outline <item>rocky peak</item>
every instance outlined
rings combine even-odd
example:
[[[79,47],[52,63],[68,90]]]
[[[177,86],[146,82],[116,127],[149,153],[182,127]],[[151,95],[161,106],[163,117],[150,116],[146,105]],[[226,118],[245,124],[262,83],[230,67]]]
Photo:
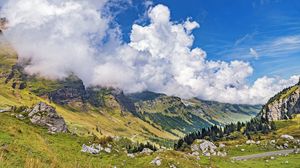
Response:
[[[51,106],[50,106],[43,102],[39,102],[39,103],[35,105],[29,113],[28,116],[30,120],[32,123],[40,126],[47,127],[49,132],[51,133],[66,132],[67,132],[67,126],[63,118],[57,114],[56,109]]]
[[[83,83],[79,78],[72,76],[69,77],[57,83],[61,86],[48,93],[46,93],[48,97],[49,100],[61,105],[66,105],[66,104],[70,105],[79,104],[79,106],[82,106],[87,100],[87,95],[84,84]]]
[[[265,105],[260,114],[260,116],[263,120],[272,121],[280,120],[285,119],[291,119],[293,114],[297,114],[300,113],[300,87],[299,83],[296,85],[285,89],[279,93],[269,100],[269,102]]]
[[[132,113],[135,114],[137,113],[136,108],[133,102],[129,97],[125,95],[123,91],[119,89],[115,89],[112,91],[112,95],[116,98],[117,101],[120,105],[123,112],[127,111]]]

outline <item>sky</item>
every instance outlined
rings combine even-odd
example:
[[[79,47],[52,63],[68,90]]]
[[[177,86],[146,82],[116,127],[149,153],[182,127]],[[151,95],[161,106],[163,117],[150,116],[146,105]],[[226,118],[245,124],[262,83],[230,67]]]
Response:
[[[279,91],[298,82],[300,71],[299,63],[300,43],[300,1],[292,0],[243,0],[212,0],[208,1],[198,0],[173,1],[169,0],[43,0],[24,1],[20,0],[0,0],[0,17],[5,17],[8,21],[7,29],[3,33],[5,39],[17,50],[20,61],[32,61],[24,70],[29,74],[33,74],[52,79],[62,79],[73,73],[82,79],[86,86],[99,86],[120,88],[127,93],[140,92],[146,90],[187,98],[197,97],[202,99],[241,104],[262,104]]]
[[[300,71],[300,67],[298,63],[300,62],[300,1],[296,0],[246,0],[242,1],[238,0],[189,0],[185,1],[163,0],[154,0],[152,4],[165,4],[172,11],[171,16],[172,20],[177,21],[182,21],[189,17],[200,24],[200,28],[195,30],[193,33],[195,37],[194,46],[199,46],[206,51],[208,59],[215,60],[224,60],[229,61],[238,59],[250,62],[254,69],[253,75],[249,78],[249,82],[253,82],[257,78],[267,75],[274,76],[279,76],[287,78],[292,75],[297,75]],[[135,22],[144,11],[139,6],[141,1],[133,1],[133,7],[124,12],[127,14],[118,16],[119,22],[123,26],[124,39],[129,39],[131,24]]]

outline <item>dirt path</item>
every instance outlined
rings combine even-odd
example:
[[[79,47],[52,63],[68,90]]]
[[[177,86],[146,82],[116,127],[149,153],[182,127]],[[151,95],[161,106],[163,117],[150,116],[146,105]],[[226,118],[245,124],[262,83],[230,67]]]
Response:
[[[292,153],[296,150],[294,149],[287,149],[289,150],[285,150],[275,151],[262,153],[249,155],[241,156],[232,157],[231,159],[236,160],[245,160],[259,158],[272,156],[277,155],[283,155]]]

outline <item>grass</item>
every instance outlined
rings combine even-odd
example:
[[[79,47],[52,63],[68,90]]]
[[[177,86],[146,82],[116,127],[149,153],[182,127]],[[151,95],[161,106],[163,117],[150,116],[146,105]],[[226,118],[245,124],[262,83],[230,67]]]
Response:
[[[81,145],[90,141],[89,137],[81,137],[68,134],[60,134],[52,135],[48,134],[46,129],[40,128],[14,118],[6,114],[0,114],[0,122],[1,126],[0,131],[0,167],[26,167],[24,168],[38,167],[111,167],[115,166],[120,167],[154,167],[150,163],[155,157],[159,155],[164,158],[163,165],[167,166],[173,162],[178,162],[183,165],[187,165],[187,167],[195,167],[195,163],[190,163],[181,156],[184,154],[174,151],[166,151],[166,153],[158,153],[148,156],[139,156],[133,159],[126,156],[125,151],[120,147],[123,145],[117,143],[113,144],[113,150],[112,154],[101,153],[100,155],[91,155],[80,152]],[[6,146],[4,150],[4,146]]]
[[[115,166],[120,167],[128,167],[132,168],[137,167],[158,167],[149,163],[156,157],[159,156],[162,160],[162,165],[159,167],[169,167],[170,165],[174,165],[179,168],[182,167],[186,168],[203,167],[219,167],[221,168],[241,166],[246,167],[283,167],[299,167],[299,155],[290,155],[286,157],[282,156],[272,160],[268,158],[264,158],[245,161],[238,161],[232,162],[229,157],[240,155],[245,155],[264,152],[274,150],[270,148],[262,148],[264,142],[263,140],[261,145],[243,145],[236,148],[235,144],[243,143],[246,139],[241,139],[233,141],[226,141],[226,149],[229,155],[225,158],[217,157],[208,157],[200,156],[201,160],[198,160],[194,157],[178,151],[168,150],[161,152],[157,152],[151,155],[140,155],[134,158],[128,158],[123,148],[125,143],[126,142],[120,141],[113,142],[113,152],[110,154],[101,153],[100,155],[92,155],[81,153],[80,150],[83,143],[88,144],[92,137],[86,136],[79,136],[68,134],[61,134],[51,135],[47,133],[47,130],[33,125],[28,122],[19,120],[7,114],[3,113],[0,116],[0,167],[23,167],[28,168],[35,167],[39,168],[48,167],[52,168],[57,167],[81,167],[85,168],[100,167],[111,167]],[[239,151],[242,148],[246,150],[243,152]],[[264,160],[269,160],[268,163]]]
[[[284,134],[288,134],[293,136],[297,138],[300,138],[300,114],[299,114],[295,116],[296,117],[290,120],[277,121],[276,124],[277,130],[278,128],[277,133],[280,135]]]

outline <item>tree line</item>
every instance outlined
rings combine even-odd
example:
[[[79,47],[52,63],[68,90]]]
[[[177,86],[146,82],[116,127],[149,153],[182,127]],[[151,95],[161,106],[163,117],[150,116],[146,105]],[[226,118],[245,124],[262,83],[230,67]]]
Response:
[[[249,121],[245,123],[243,122],[231,123],[224,126],[223,127],[215,125],[207,128],[202,128],[201,130],[187,134],[186,136],[180,139],[174,144],[174,148],[175,150],[179,150],[183,149],[187,146],[191,145],[196,139],[206,139],[212,141],[216,141],[220,140],[224,138],[230,138],[230,135],[235,132],[239,132],[244,134],[249,139],[251,139],[250,133],[256,133],[260,132],[264,134],[266,134],[276,129],[275,123],[272,121],[264,121],[257,118],[254,118]]]
[[[151,144],[148,142],[147,143],[143,144],[145,143],[138,143],[134,145],[127,145],[126,148],[127,152],[130,153],[135,153],[142,152],[144,148],[147,148],[152,150],[153,151],[157,151],[157,147],[155,145]]]

